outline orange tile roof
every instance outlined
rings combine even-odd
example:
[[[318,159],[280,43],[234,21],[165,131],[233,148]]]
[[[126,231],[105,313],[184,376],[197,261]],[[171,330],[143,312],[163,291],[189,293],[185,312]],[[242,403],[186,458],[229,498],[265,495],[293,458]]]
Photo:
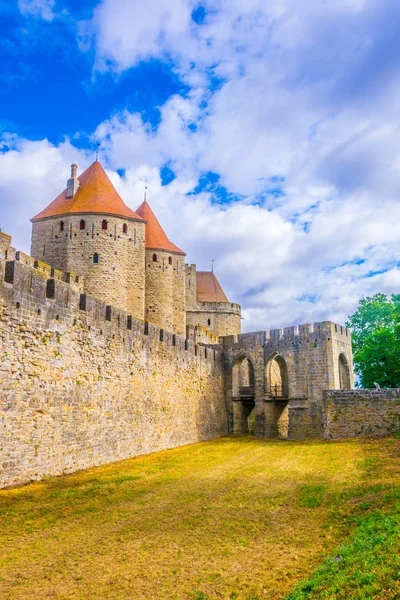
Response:
[[[197,296],[197,300],[203,302],[229,302],[222,288],[213,272],[201,272],[196,272]]]
[[[137,214],[126,205],[116,190],[99,162],[95,161],[92,165],[87,168],[78,178],[80,186],[77,192],[73,198],[66,198],[66,189],[50,204],[38,214],[30,220],[33,221],[39,220],[44,218],[72,214],[98,213],[118,216],[143,221],[142,217]]]
[[[136,212],[147,222],[146,227],[146,248],[152,249],[163,250],[174,253],[185,255],[183,251],[171,242],[169,240],[153,212],[146,200],[137,208]]]

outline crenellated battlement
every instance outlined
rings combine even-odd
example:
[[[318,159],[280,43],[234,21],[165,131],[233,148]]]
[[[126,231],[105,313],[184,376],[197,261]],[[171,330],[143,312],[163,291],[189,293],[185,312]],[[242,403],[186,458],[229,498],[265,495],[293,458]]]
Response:
[[[219,353],[213,349],[208,349],[198,345],[198,336],[180,336],[150,323],[133,317],[123,310],[107,304],[99,298],[82,292],[82,280],[73,273],[64,273],[23,253],[7,249],[5,259],[0,258],[0,294],[7,310],[15,311],[21,321],[34,323],[36,327],[61,330],[72,327],[79,327],[98,336],[111,338],[132,345],[134,339],[140,338],[143,344],[149,344],[155,348],[161,345],[173,352],[176,357],[186,360],[195,359],[211,365],[219,358]],[[215,344],[215,335],[207,343]],[[202,344],[206,341],[202,334]]]
[[[83,278],[72,272],[64,272],[55,268],[44,262],[35,259],[31,256],[21,251],[16,251],[11,245],[12,237],[0,231],[0,260],[4,260],[8,263],[12,263],[7,268],[9,273],[13,273],[15,269],[14,263],[17,263],[31,267],[48,279],[53,279],[67,283],[79,290],[83,291]]]
[[[241,308],[239,304],[227,302],[197,302],[195,306],[189,310],[192,312],[205,313],[215,312],[216,313],[226,313],[241,316]]]
[[[130,457],[214,438],[227,433],[227,420],[223,389],[223,364],[221,347],[200,343],[198,336],[184,337],[135,317],[126,311],[82,290],[81,280],[71,273],[66,274],[11,248],[9,236],[1,235],[0,240],[0,365],[0,428],[2,435],[0,450],[0,487],[18,484],[52,475],[58,475]]]
[[[324,321],[311,324],[304,324],[296,326],[292,326],[281,329],[273,329],[264,331],[241,334],[224,338],[224,346],[229,346],[234,344],[241,345],[256,345],[261,343],[263,345],[282,345],[293,344],[312,343],[334,339],[337,340],[341,339],[351,344],[351,334],[350,330],[343,326],[334,323],[330,321]]]

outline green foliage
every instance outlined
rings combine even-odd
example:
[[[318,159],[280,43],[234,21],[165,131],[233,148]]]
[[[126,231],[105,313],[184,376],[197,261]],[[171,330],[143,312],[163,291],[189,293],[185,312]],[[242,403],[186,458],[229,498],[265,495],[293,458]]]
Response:
[[[352,536],[331,554],[331,555],[309,579],[302,583],[291,593],[287,596],[286,600],[338,599],[371,600],[384,590],[390,595],[378,596],[386,598],[398,598],[400,569],[400,504],[392,508],[389,513],[378,511],[359,518],[358,525]]]
[[[400,294],[389,297],[383,294],[377,294],[371,297],[362,298],[356,311],[345,325],[352,329],[355,371],[359,375],[361,386],[367,388],[373,388],[376,382],[382,387],[387,387],[391,388],[400,387]]]

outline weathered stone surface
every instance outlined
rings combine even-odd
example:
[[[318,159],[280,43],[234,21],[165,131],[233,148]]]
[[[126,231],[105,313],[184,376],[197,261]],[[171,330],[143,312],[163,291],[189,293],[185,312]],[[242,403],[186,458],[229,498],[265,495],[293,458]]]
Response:
[[[85,215],[54,217],[39,221],[33,223],[31,252],[33,260],[42,261],[63,272],[72,272],[80,275],[84,291],[102,299],[108,304],[126,311],[135,318],[144,319],[145,288],[145,223],[124,218],[92,214],[94,215]],[[103,229],[103,221],[107,222],[107,229]],[[82,221],[84,228],[80,228]]]
[[[201,302],[197,300],[196,265],[186,265],[186,322],[187,326],[194,327],[199,326],[205,328],[212,334],[218,337],[240,334],[241,330],[241,308],[238,304],[227,302]]]
[[[323,417],[324,437],[328,439],[349,438],[363,436],[382,436],[400,432],[400,389],[381,389],[367,390],[362,389],[358,390],[337,390],[324,392],[322,409]]]
[[[130,318],[126,312],[114,307],[107,310],[106,303],[88,294],[82,299],[79,288],[58,279],[52,279],[52,298],[47,298],[48,271],[19,261],[13,261],[12,284],[4,281],[6,261],[0,261],[0,387],[0,486],[17,484],[51,475],[57,475],[137,455],[212,438],[227,433],[227,422],[224,398],[221,352],[198,346],[193,342],[149,324]]]
[[[145,297],[145,317],[148,321],[181,335],[185,334],[186,323],[185,298],[185,269],[184,256],[179,254],[160,250],[146,249],[146,274]]]
[[[323,436],[322,413],[322,399],[324,390],[331,389],[350,388],[354,386],[350,330],[331,322],[322,322],[277,330],[265,331],[231,336],[223,338],[225,381],[225,392],[230,430],[240,433],[245,431],[246,403],[238,396],[236,379],[243,360],[249,360],[254,377],[254,401],[256,416],[256,435],[263,437],[277,437],[282,434],[282,430],[286,427],[288,439],[300,439]],[[282,367],[286,375],[285,389],[274,393],[274,378],[272,367],[277,356],[282,362]],[[347,364],[348,380],[342,381],[339,361],[340,357],[345,358]]]

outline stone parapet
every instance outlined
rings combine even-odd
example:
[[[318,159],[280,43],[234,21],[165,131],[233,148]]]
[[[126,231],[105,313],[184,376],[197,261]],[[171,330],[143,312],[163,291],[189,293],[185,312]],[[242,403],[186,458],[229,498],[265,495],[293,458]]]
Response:
[[[332,390],[324,392],[322,405],[324,437],[328,439],[360,437],[361,436],[375,436],[379,437],[400,432],[400,389],[357,389],[353,390]]]
[[[219,347],[208,347],[142,320],[89,294],[84,294],[72,276],[67,283],[60,271],[51,272],[49,266],[20,253],[17,260],[0,260],[0,384],[2,391],[0,402],[0,487],[18,484],[52,475],[58,475],[146,453],[217,437],[227,432],[227,420],[223,389],[222,353]]]
[[[230,313],[236,315],[241,315],[241,307],[239,304],[227,302],[197,302],[192,309],[190,307],[190,312],[196,312],[200,313],[203,312]]]

